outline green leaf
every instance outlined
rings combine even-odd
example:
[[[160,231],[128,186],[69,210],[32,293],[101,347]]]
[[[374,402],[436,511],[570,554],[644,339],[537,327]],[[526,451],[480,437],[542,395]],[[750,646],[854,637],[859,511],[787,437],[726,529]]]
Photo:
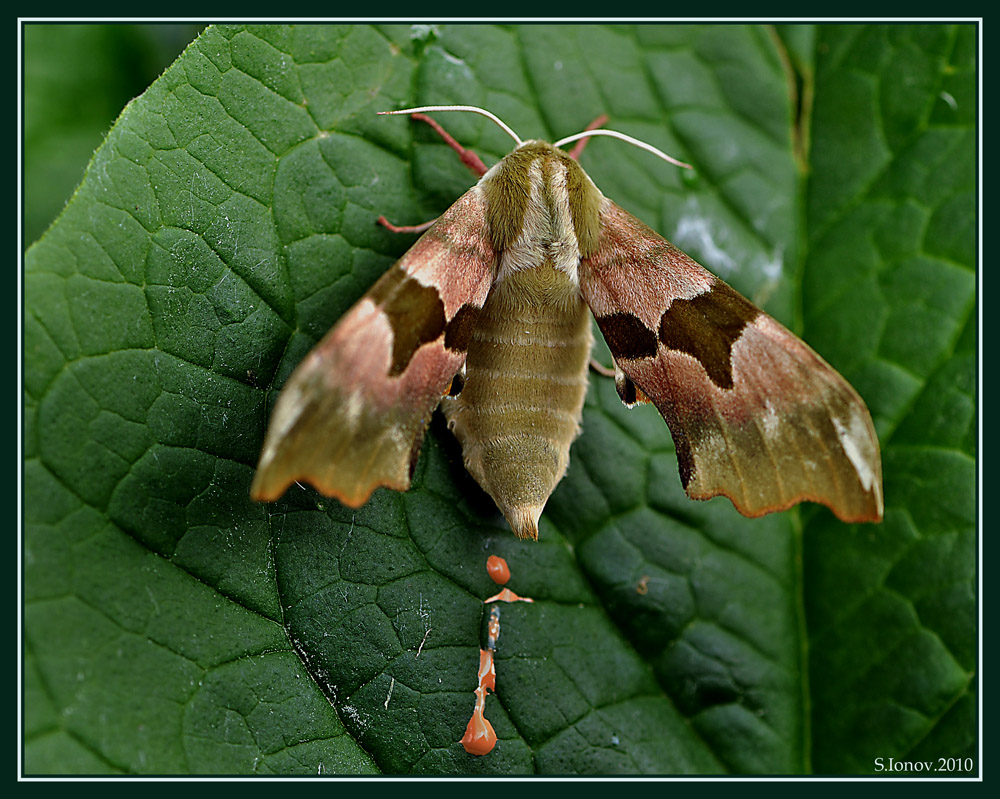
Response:
[[[83,175],[86,164],[125,103],[140,93],[156,78],[198,30],[199,26],[166,24],[148,25],[45,24],[26,24],[23,28],[24,77],[24,231],[25,247],[39,237],[58,214]]]
[[[975,530],[975,178],[974,27],[821,28],[816,69],[818,86],[814,127],[814,173],[807,192],[809,255],[805,265],[804,298],[816,309],[807,319],[805,334],[855,352],[843,371],[870,403],[882,441],[887,513],[881,528],[856,528],[847,535],[828,519],[817,518],[805,529],[805,594],[809,633],[815,769],[822,772],[870,772],[874,755],[912,761],[975,755]]]
[[[975,29],[971,26],[639,26],[211,26],[115,123],[64,213],[25,257],[25,772],[30,773],[582,773],[874,773],[877,757],[916,761],[975,754]],[[813,506],[750,521],[724,500],[694,503],[683,495],[668,429],[652,408],[625,410],[609,380],[594,376],[569,471],[543,514],[539,543],[516,541],[490,500],[461,469],[461,453],[440,419],[433,420],[409,493],[380,490],[356,512],[296,485],[275,505],[254,505],[247,493],[276,391],[315,341],[413,241],[374,225],[379,213],[400,224],[423,222],[444,210],[474,179],[427,128],[374,112],[432,102],[485,105],[524,136],[558,139],[607,112],[613,126],[696,164],[691,176],[613,140],[593,140],[581,161],[603,191],[796,330],[860,389],[882,435],[887,506],[884,524],[849,526]],[[487,597],[496,591],[483,566],[490,553],[510,563],[513,590],[536,601],[501,606],[496,688],[485,707],[500,740],[489,756],[472,757],[458,744],[472,711]],[[504,133],[480,117],[448,115],[447,129],[491,164],[510,148]]]

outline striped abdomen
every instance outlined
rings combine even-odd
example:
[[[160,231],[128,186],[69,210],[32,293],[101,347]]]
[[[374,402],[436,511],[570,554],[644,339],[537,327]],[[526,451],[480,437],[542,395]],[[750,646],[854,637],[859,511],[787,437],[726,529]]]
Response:
[[[494,286],[479,316],[469,345],[464,385],[458,397],[445,399],[442,404],[450,426],[462,445],[466,468],[495,501],[519,537],[537,538],[537,521],[547,500],[566,470],[570,445],[578,433],[587,382],[587,370],[592,340],[589,314],[577,287],[568,275],[546,263],[536,268],[513,272]]]

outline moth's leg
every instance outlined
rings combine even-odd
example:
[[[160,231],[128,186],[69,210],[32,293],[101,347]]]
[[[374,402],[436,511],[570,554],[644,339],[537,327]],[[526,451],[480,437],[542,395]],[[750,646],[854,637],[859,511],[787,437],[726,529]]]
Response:
[[[429,125],[444,140],[446,144],[457,152],[462,162],[480,178],[487,172],[487,168],[479,157],[474,152],[463,147],[432,118],[421,113],[412,114],[412,119],[422,121]]]
[[[614,368],[605,366],[595,359],[591,358],[589,365],[593,371],[600,375],[613,378],[616,376],[616,372]]]
[[[421,121],[431,126],[451,148],[457,152],[463,164],[464,164],[480,177],[486,173],[487,168],[479,157],[474,152],[463,147],[432,118],[421,113],[412,114],[412,119]],[[397,226],[388,221],[383,215],[375,221],[393,233],[421,233],[428,229],[437,220],[432,220],[418,225],[408,226]]]
[[[640,403],[652,403],[652,400],[621,371],[618,365],[608,368],[592,357],[589,362],[589,368],[601,376],[614,379],[616,389],[623,403],[627,408],[631,408]]]
[[[591,139],[585,138],[578,141],[574,147],[569,153],[569,156],[575,160],[579,160],[579,157],[586,145]],[[590,123],[584,130],[589,131],[602,127],[608,120],[607,114],[602,114]]]

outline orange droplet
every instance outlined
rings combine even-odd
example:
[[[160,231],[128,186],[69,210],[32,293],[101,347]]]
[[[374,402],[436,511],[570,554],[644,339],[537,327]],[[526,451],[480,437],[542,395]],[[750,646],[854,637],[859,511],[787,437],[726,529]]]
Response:
[[[515,602],[520,601],[532,603],[535,600],[525,597],[521,597],[509,589],[504,587],[499,593],[484,600],[484,603],[488,603],[500,601],[505,602]]]
[[[649,575],[643,575],[639,581],[636,587],[636,592],[641,595],[645,595],[648,591],[648,584],[650,579]]]
[[[480,756],[488,754],[495,747],[497,740],[496,734],[489,720],[485,718],[484,713],[486,695],[489,690],[495,690],[495,670],[492,651],[486,650],[480,650],[480,663],[478,675],[478,686],[475,692],[476,700],[473,713],[468,723],[463,737],[460,742],[465,750],[470,754]]]
[[[494,582],[500,585],[506,584],[510,578],[510,571],[507,562],[501,557],[492,554],[487,560],[486,568],[489,575]]]
[[[489,720],[483,716],[482,708],[477,698],[476,707],[467,727],[461,743],[466,752],[473,755],[482,756],[487,754],[495,747],[497,740],[496,734]]]

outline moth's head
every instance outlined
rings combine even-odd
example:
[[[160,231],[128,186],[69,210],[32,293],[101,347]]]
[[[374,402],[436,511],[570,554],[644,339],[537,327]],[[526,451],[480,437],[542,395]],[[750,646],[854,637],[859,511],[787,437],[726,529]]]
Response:
[[[543,140],[526,140],[516,147],[502,160],[522,161],[520,160],[534,161],[538,159],[549,160],[559,160],[568,159],[572,160],[566,152]]]
[[[538,162],[543,171],[547,173],[551,171],[550,166],[559,163],[570,161],[576,169],[581,169],[568,154],[551,144],[542,140],[527,140],[519,144],[493,167],[488,171],[483,180],[496,176],[496,172],[514,173],[515,177],[523,180],[527,180],[527,172],[533,163]]]

